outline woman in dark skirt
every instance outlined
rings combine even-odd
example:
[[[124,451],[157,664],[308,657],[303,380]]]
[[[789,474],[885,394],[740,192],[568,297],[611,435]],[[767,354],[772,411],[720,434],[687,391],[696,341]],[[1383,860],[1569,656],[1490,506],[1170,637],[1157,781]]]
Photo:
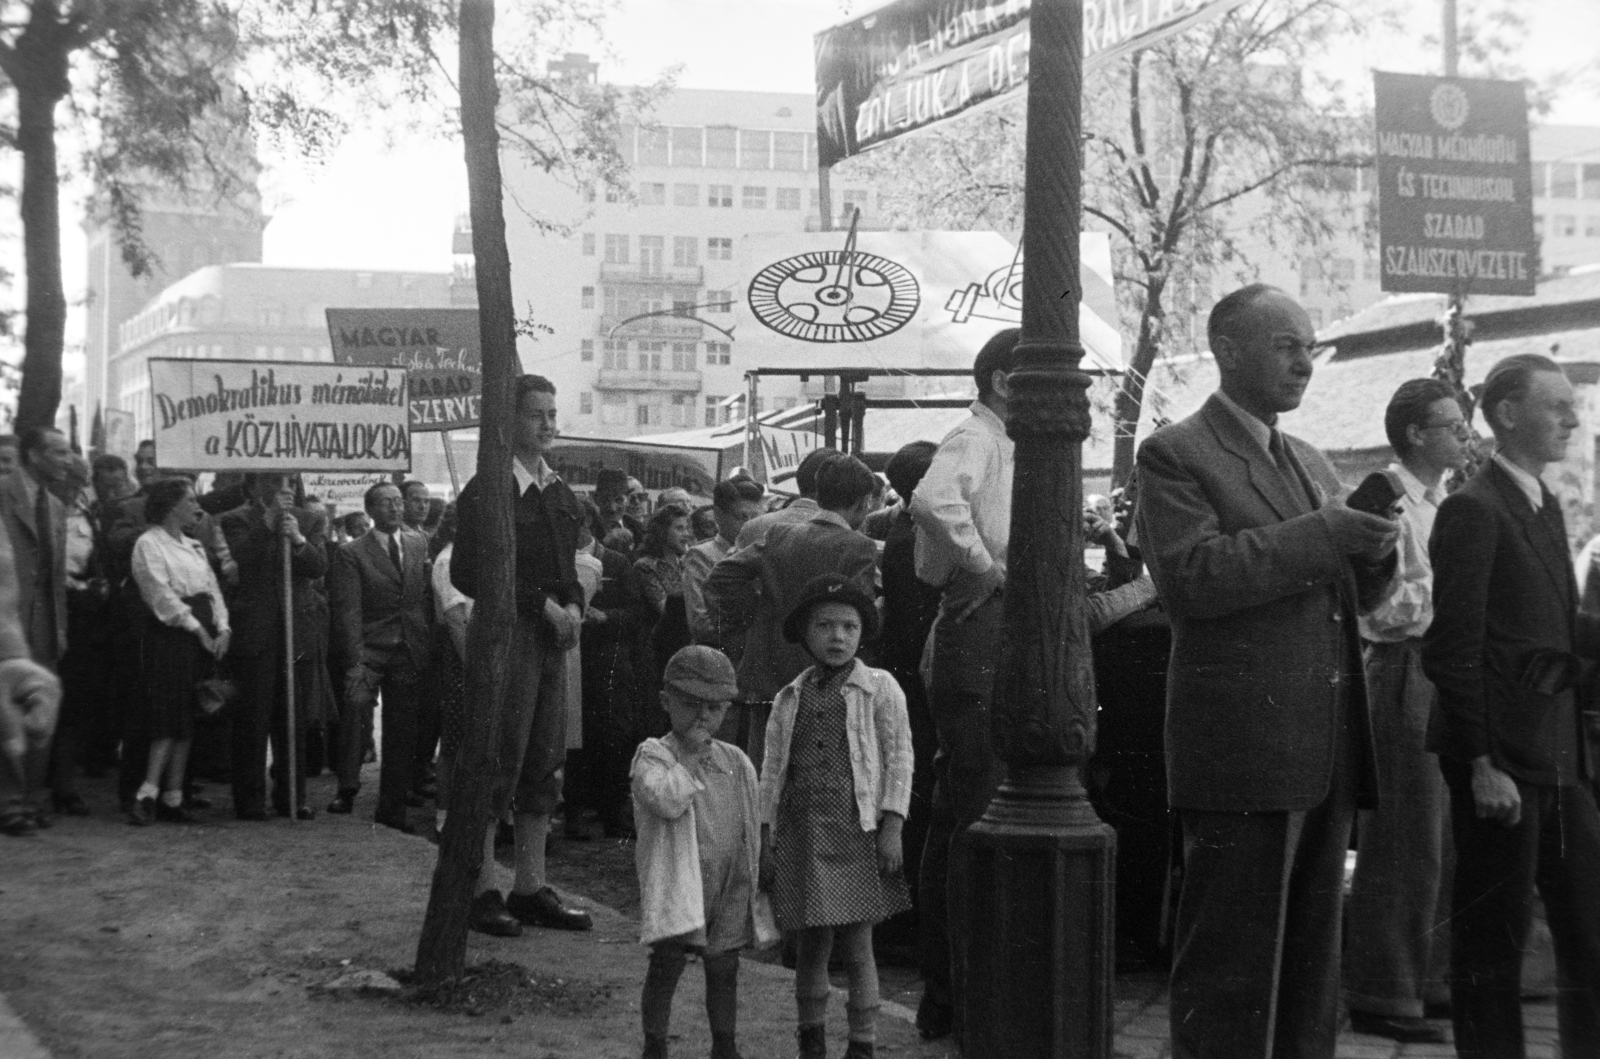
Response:
[[[184,779],[199,700],[199,685],[215,674],[215,661],[226,653],[231,636],[226,605],[202,544],[184,532],[195,525],[201,512],[190,480],[174,476],[150,484],[144,509],[149,528],[137,539],[132,556],[132,575],[151,616],[143,639],[142,665],[149,706],[148,727],[151,737],[146,776],[129,813],[129,823],[145,825],[156,819],[182,823],[187,817],[182,807]]]

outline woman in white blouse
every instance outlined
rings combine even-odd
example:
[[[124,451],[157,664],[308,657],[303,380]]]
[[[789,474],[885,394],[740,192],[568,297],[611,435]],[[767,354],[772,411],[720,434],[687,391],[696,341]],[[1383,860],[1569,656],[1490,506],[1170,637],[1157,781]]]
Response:
[[[219,585],[201,543],[184,532],[197,524],[201,511],[190,480],[176,477],[162,479],[149,485],[144,509],[149,528],[137,539],[132,556],[132,575],[154,620],[148,623],[143,640],[142,667],[148,695],[151,740],[146,775],[129,815],[129,823],[145,825],[156,819],[181,823],[188,819],[182,807],[184,782],[201,682],[214,675],[215,661],[225,656],[231,636],[228,616]]]

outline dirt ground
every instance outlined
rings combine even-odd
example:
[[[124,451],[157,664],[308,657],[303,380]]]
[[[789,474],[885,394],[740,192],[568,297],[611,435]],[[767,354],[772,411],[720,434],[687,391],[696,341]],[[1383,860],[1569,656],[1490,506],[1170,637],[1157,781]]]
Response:
[[[63,820],[34,838],[0,838],[0,992],[57,1059],[295,1059],[530,1056],[539,1059],[632,1057],[639,1050],[638,995],[645,961],[629,911],[638,908],[630,845],[613,842],[557,843],[551,854],[551,882],[595,913],[595,931],[579,934],[530,929],[518,940],[471,935],[469,964],[497,961],[519,964],[527,975],[502,970],[498,983],[445,1010],[387,997],[347,999],[326,995],[319,987],[352,970],[404,971],[412,962],[436,849],[428,841],[372,825],[373,775],[352,817],[320,815],[309,823],[234,821],[226,793],[212,787],[217,804],[195,824],[130,827],[116,814],[112,779],[84,782],[93,817]],[[746,960],[741,977],[741,1049],[749,1059],[787,1055],[793,1048],[792,976],[779,966]],[[699,967],[691,965],[681,984],[674,1017],[675,1056],[708,1054]],[[880,1051],[893,1057],[943,1056],[944,1047],[921,1043],[909,1022],[886,1014],[880,1018]],[[886,999],[915,1002],[914,975],[886,970]],[[830,1011],[830,1045],[842,1052],[844,1020],[841,994]],[[320,810],[333,794],[331,777],[311,780],[310,804]]]

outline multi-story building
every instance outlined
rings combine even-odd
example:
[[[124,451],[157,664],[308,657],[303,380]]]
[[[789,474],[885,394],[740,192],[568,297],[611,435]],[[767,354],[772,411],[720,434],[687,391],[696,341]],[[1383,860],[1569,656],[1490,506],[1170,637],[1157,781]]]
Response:
[[[151,421],[148,362],[151,357],[326,362],[333,360],[325,313],[328,308],[407,307],[443,307],[452,305],[450,274],[442,272],[406,272],[274,267],[254,263],[201,267],[163,290],[118,328],[114,355],[106,363],[107,407],[134,413],[139,437],[149,436]]]
[[[554,332],[521,347],[524,366],[552,378],[562,395],[564,429],[572,433],[618,437],[675,430],[726,420],[730,400],[743,392],[743,364],[733,330],[734,308],[749,277],[740,275],[735,247],[746,234],[816,231],[820,226],[815,139],[815,100],[804,94],[678,89],[653,108],[650,126],[622,128],[620,150],[631,168],[627,189],[599,188],[574,193],[542,173],[506,159],[507,194],[571,228],[567,234],[543,233],[507,214],[515,303]],[[879,226],[872,189],[848,180],[835,182],[830,195],[838,219],[860,208],[864,227]],[[570,56],[551,68],[570,77],[595,78],[595,66],[582,56]],[[677,309],[695,316],[644,316]]]

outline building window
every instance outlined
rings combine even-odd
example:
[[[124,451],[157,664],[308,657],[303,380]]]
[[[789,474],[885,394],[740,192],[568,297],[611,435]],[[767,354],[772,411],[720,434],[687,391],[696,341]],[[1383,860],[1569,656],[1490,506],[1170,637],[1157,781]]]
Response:
[[[801,133],[775,132],[773,136],[773,168],[781,170],[805,170],[805,135]]]
[[[1545,216],[1537,213],[1534,217],[1534,232],[1537,239],[1543,239],[1545,232]]]
[[[801,189],[790,187],[778,187],[776,191],[776,208],[780,210],[799,210],[801,206]]]
[[[605,370],[626,370],[628,361],[628,342],[621,340],[603,340],[601,368]]]
[[[1590,164],[1581,166],[1580,185],[1581,197],[1592,200],[1600,198],[1600,164]]]
[[[731,344],[724,342],[706,342],[706,358],[705,362],[708,366],[717,365],[728,365],[731,361]]]
[[[608,183],[606,187],[605,196],[606,203],[618,203],[624,201],[627,195],[627,187],[624,185],[610,184]]]
[[[1577,166],[1572,163],[1550,163],[1550,198],[1577,198]]]
[[[853,213],[856,208],[865,214],[868,201],[868,192],[863,189],[849,189],[842,192],[840,207],[840,223],[847,226]]]
[[[711,290],[707,292],[708,312],[714,313],[725,314],[732,311],[733,293],[729,290]]]
[[[641,272],[646,275],[657,275],[661,274],[664,262],[664,236],[639,236],[639,260]]]
[[[704,425],[708,427],[714,427],[727,422],[728,409],[722,406],[723,397],[719,395],[706,395],[704,399],[705,410],[704,415]]]
[[[638,371],[654,371],[658,372],[662,370],[662,356],[666,346],[666,342],[640,342],[637,359]]]
[[[732,260],[732,237],[709,237],[707,241],[707,260]]]
[[[674,127],[670,129],[671,165],[678,167],[699,167],[702,163],[702,127],[694,127]]]
[[[584,391],[579,393],[579,412],[583,415],[592,415],[594,410],[593,403],[593,391]]]
[[[699,185],[695,184],[678,183],[673,185],[673,205],[679,207],[694,207],[698,205],[699,191]]]
[[[771,167],[771,133],[764,131],[743,130],[739,134],[740,151],[739,156],[739,167],[743,169],[767,169]]]
[[[593,309],[595,301],[595,288],[592,286],[583,286],[581,289],[581,308],[586,309]]]
[[[691,417],[692,413],[689,395],[683,394],[673,394],[672,399],[671,419],[672,425],[682,428],[692,426]]]
[[[1577,233],[1577,226],[1576,217],[1571,215],[1554,215],[1552,219],[1553,228],[1552,235],[1558,238],[1568,238],[1575,237]]]
[[[605,234],[604,262],[608,264],[628,264],[630,259],[629,248],[629,235]]]
[[[691,236],[675,236],[673,242],[673,266],[678,267],[690,267],[698,264],[698,239]]]
[[[733,169],[736,165],[737,159],[736,143],[737,139],[737,130],[730,127],[707,127],[705,131],[705,164],[707,168]]]
[[[714,184],[708,186],[708,198],[707,205],[711,207],[731,208],[733,204],[732,191],[732,185]]]
[[[636,416],[635,421],[636,425],[642,427],[651,425],[652,421],[651,415],[652,409],[650,405],[645,403],[641,403],[636,406],[635,412]]]
[[[660,206],[665,204],[666,184],[657,182],[643,182],[638,187],[639,205],[646,206]]]
[[[681,372],[694,371],[696,367],[696,350],[695,343],[672,343],[672,370]]]
[[[742,189],[742,207],[746,209],[765,209],[767,205],[767,187],[745,186]]]
[[[595,233],[590,232],[582,233],[582,254],[585,256],[594,256],[596,252],[596,242]]]
[[[650,165],[663,166],[668,164],[668,133],[666,128],[659,127],[643,127],[639,129],[638,146],[638,164],[642,166]]]
[[[592,362],[594,358],[594,341],[591,339],[584,339],[580,341],[580,360],[584,362]]]
[[[625,424],[627,406],[626,397],[620,394],[601,393],[600,419],[603,425],[618,426]]]

